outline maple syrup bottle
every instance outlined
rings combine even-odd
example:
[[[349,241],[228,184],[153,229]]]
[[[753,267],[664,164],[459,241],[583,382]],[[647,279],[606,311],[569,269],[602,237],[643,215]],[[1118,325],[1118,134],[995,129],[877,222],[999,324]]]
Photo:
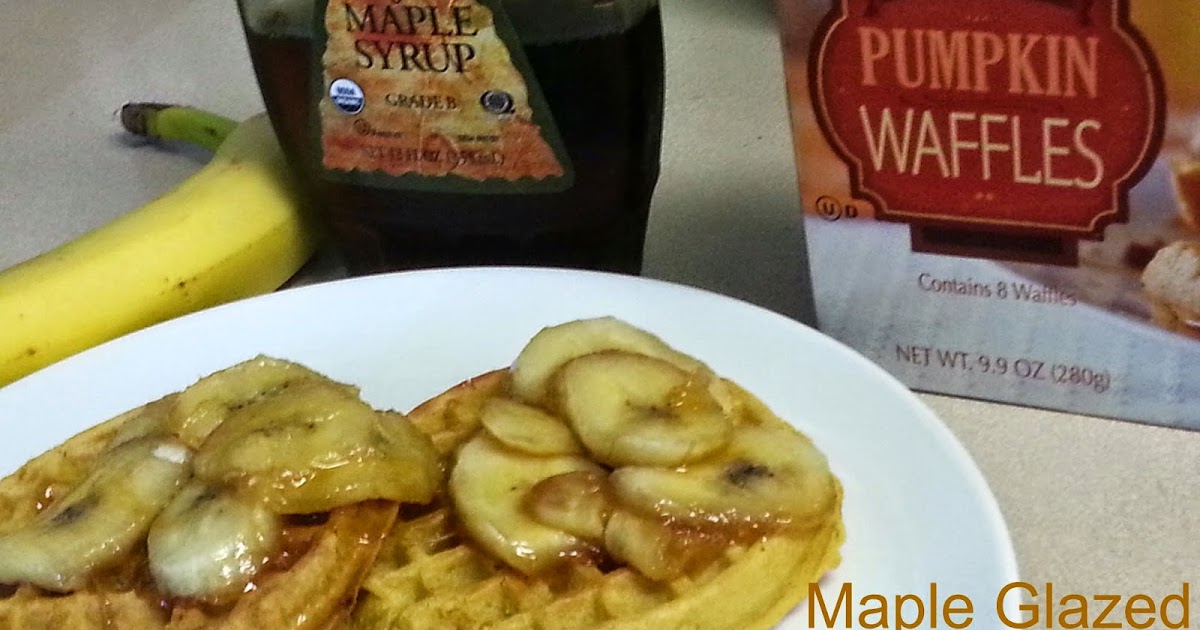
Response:
[[[649,206],[658,175],[663,115],[663,42],[658,0],[239,0],[250,52],[266,107],[287,154],[324,212],[352,273],[463,265],[537,265],[640,273]]]

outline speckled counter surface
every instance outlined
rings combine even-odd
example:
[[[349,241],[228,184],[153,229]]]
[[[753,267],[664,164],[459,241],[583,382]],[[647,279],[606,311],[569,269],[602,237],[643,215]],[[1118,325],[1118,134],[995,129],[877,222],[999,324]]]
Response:
[[[102,10],[77,4],[0,0],[6,20],[0,21],[0,82],[8,96],[0,113],[0,267],[11,265],[97,226],[167,190],[199,167],[204,155],[146,147],[134,149],[120,131],[112,112],[125,100],[183,101],[241,118],[262,109],[232,0],[109,0]],[[770,0],[663,0],[668,48],[668,105],[663,169],[648,238],[645,274],[737,296],[804,321],[811,321],[811,306],[804,297],[803,246],[779,51]],[[1200,615],[1200,482],[1200,434],[939,396],[922,395],[972,453],[997,497],[1013,536],[1022,577],[1035,584],[1053,582],[1058,592],[1168,595],[1192,580],[1193,624]]]

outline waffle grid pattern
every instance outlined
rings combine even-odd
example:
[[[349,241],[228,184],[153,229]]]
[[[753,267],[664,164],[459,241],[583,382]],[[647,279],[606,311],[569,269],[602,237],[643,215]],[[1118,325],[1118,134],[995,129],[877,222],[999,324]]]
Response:
[[[734,547],[698,574],[667,583],[655,583],[623,567],[607,571],[592,565],[566,564],[560,572],[532,579],[510,570],[460,539],[451,510],[442,507],[410,519],[405,518],[395,527],[363,589],[353,622],[353,628],[403,630],[460,630],[485,628],[497,630],[567,630],[601,628],[618,620],[632,618],[675,600],[710,580],[734,562],[743,551]]]

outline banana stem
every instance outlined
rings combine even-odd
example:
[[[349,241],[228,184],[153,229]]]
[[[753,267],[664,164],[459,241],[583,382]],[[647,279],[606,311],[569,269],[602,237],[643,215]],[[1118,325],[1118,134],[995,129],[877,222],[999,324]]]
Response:
[[[190,107],[160,103],[142,102],[125,103],[120,109],[120,120],[123,127],[132,134],[154,140],[177,141],[195,145],[214,152],[237,125],[236,121],[214,113]]]

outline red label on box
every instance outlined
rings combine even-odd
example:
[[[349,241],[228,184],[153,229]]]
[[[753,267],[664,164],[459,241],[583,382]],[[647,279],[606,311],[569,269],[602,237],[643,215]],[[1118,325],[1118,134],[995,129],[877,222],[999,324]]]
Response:
[[[925,230],[972,230],[1016,236],[1100,239],[1107,224],[1126,221],[1127,190],[1144,175],[1161,144],[1163,113],[1162,82],[1151,52],[1128,20],[1128,3],[1118,0],[841,0],[824,20],[814,37],[810,86],[818,120],[830,144],[849,167],[853,195],[872,204],[878,219],[906,222]]]

